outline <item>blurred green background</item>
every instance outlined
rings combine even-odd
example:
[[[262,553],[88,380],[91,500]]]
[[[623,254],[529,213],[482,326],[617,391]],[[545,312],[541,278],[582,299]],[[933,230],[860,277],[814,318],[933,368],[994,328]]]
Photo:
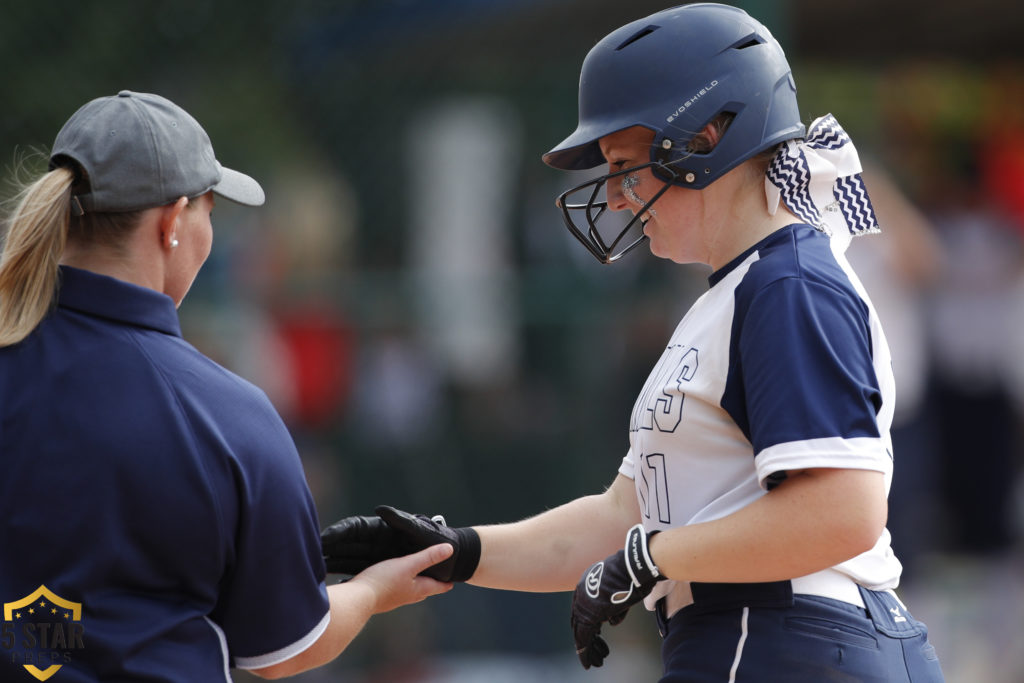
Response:
[[[641,249],[616,266],[600,266],[569,237],[553,204],[555,195],[581,178],[544,167],[539,156],[574,129],[579,66],[588,49],[608,31],[671,3],[597,0],[139,0],[18,2],[1,1],[0,62],[7,67],[0,136],[5,196],[42,165],[57,129],[83,102],[124,89],[161,93],[189,110],[209,132],[221,162],[258,178],[269,194],[265,208],[216,207],[214,252],[180,311],[186,336],[202,351],[263,387],[285,417],[299,445],[323,523],[385,503],[446,517],[454,526],[519,519],[610,484],[627,446],[627,419],[637,392],[681,314],[706,287],[707,269],[663,263]],[[1024,413],[1024,60],[1020,48],[1024,9],[1006,2],[754,0],[738,3],[773,29],[793,64],[805,121],[833,112],[858,144],[885,234],[853,250],[891,339],[900,391],[890,528],[907,570],[901,595],[930,628],[950,680],[1024,681],[1024,656],[1013,645],[1024,621],[1021,538],[1021,417]],[[462,586],[442,597],[376,619],[338,661],[300,681],[655,681],[661,666],[654,620],[638,611],[611,634],[612,656],[603,670],[583,673],[572,652],[567,595],[511,594]]]

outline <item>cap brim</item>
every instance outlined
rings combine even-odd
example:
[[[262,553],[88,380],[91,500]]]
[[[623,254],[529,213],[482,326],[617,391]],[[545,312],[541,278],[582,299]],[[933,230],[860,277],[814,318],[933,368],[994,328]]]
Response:
[[[265,201],[265,193],[257,181],[249,176],[228,168],[221,167],[222,176],[220,182],[211,188],[213,192],[227,199],[243,205],[254,206],[262,206]]]

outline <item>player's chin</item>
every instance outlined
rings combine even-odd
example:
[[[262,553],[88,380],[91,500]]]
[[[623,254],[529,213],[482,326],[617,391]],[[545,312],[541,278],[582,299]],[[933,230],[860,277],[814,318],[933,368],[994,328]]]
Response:
[[[680,265],[695,263],[695,259],[679,252],[679,250],[670,248],[658,240],[649,238],[648,241],[650,252],[656,257],[667,260]]]
[[[670,252],[661,241],[654,235],[649,223],[644,224],[644,233],[647,237],[647,243],[650,251],[655,257],[673,260]]]

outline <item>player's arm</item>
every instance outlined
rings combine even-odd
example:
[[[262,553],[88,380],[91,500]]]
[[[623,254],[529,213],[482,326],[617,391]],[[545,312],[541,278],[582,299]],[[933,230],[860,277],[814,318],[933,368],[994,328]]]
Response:
[[[763,582],[788,579],[816,572],[850,559],[872,548],[883,532],[887,516],[884,476],[881,472],[869,470],[819,468],[793,471],[777,486],[753,503],[725,517],[712,521],[667,530],[649,539],[651,556],[662,574],[673,579],[702,582]]]
[[[352,641],[372,616],[405,605],[418,602],[428,597],[451,589],[453,584],[418,575],[426,568],[444,560],[452,554],[450,545],[436,545],[409,556],[392,559],[373,565],[346,582],[329,586],[330,620],[326,630],[310,647],[289,659],[274,665],[250,671],[256,675],[270,680],[294,675],[324,665],[339,655]]]
[[[621,548],[627,530],[639,520],[639,515],[633,480],[619,474],[609,488],[603,493],[580,498],[522,521],[491,526],[475,527],[481,542],[480,562],[469,582],[475,585],[493,588],[537,592],[566,591],[574,589],[582,574],[593,562]]]
[[[511,523],[476,527],[448,527],[441,518],[409,513],[386,506],[377,507],[377,516],[344,518],[321,532],[322,549],[329,572],[353,574],[380,560],[405,554],[439,543],[449,543],[456,549],[451,558],[425,571],[428,575],[443,581],[467,581],[479,586],[536,592],[572,590],[581,573],[597,558],[603,557],[620,545],[627,530],[639,517],[632,480],[620,474],[604,493],[583,497],[525,520]]]

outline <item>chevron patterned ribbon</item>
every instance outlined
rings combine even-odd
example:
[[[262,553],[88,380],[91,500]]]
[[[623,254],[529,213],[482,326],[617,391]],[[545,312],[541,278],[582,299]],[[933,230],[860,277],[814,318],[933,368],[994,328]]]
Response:
[[[765,186],[769,212],[774,216],[780,201],[800,219],[830,235],[835,249],[841,253],[846,249],[852,237],[880,231],[874,211],[861,175],[862,169],[857,152],[849,136],[830,113],[815,120],[811,125],[805,139],[787,141],[779,150],[771,162],[766,175]]]

